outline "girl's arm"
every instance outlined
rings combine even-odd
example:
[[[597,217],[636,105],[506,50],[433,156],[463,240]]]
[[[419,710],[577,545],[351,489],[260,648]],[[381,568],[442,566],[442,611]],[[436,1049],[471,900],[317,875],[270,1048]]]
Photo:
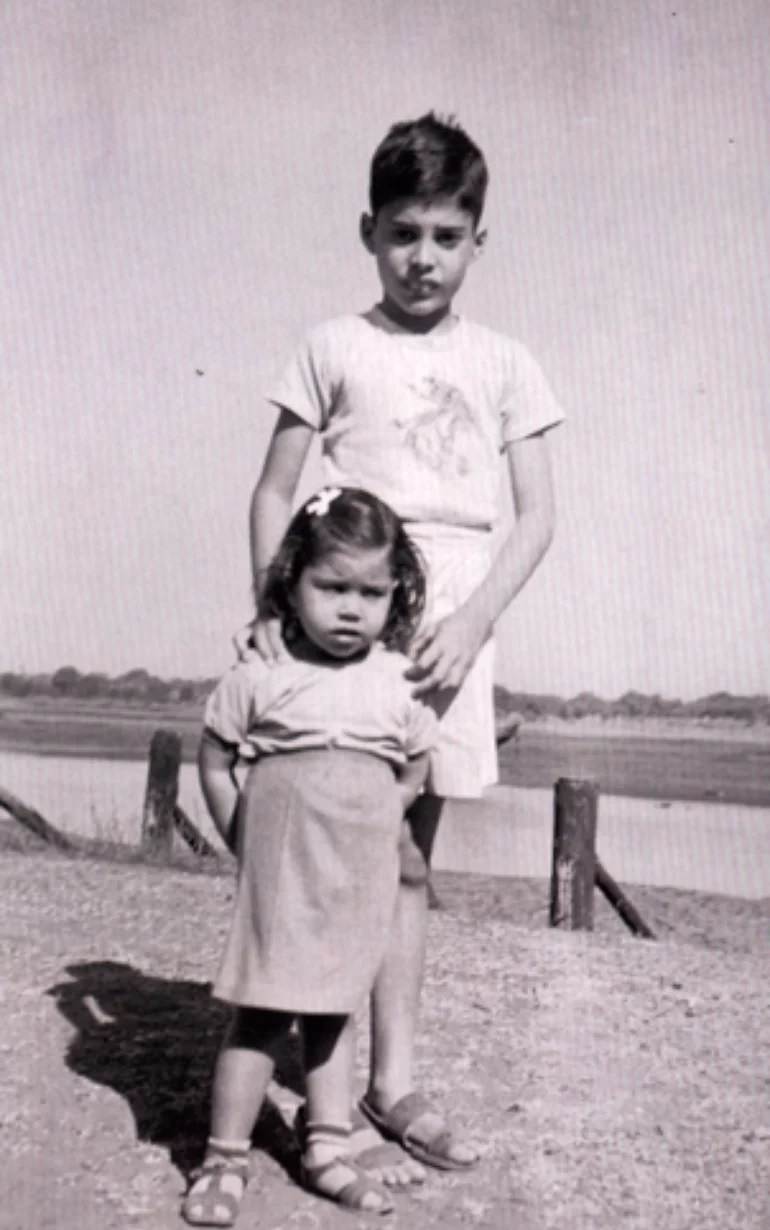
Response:
[[[545,433],[540,433],[508,444],[507,457],[511,489],[517,517],[486,577],[460,608],[417,638],[414,644],[415,664],[408,676],[417,681],[413,694],[420,695],[435,689],[456,687],[460,685],[498,618],[531,576],[552,541],[555,517],[550,461]]]
[[[236,831],[235,816],[239,794],[239,789],[234,773],[237,756],[235,749],[225,744],[209,730],[204,730],[199,746],[198,759],[199,779],[206,804],[217,830],[230,850],[235,853]]]
[[[426,752],[407,760],[405,764],[397,769],[396,774],[397,783],[402,797],[403,810],[406,811],[418,796],[424,784],[428,772],[429,758]]]
[[[263,588],[267,569],[276,552],[290,519],[293,499],[308,453],[314,429],[289,410],[281,408],[261,473],[253,493],[250,510],[250,539],[251,561],[255,595],[258,601]],[[251,630],[253,643],[262,657],[269,660],[282,656],[285,652],[278,620],[262,620],[258,612]]]

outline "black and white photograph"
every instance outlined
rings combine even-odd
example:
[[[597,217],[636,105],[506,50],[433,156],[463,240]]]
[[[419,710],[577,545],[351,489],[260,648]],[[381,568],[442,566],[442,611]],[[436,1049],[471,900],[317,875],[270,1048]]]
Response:
[[[762,0],[4,0],[0,7],[0,396],[2,432],[0,499],[0,1230],[172,1230],[195,1226],[272,1230],[770,1230],[770,91],[770,7]]]

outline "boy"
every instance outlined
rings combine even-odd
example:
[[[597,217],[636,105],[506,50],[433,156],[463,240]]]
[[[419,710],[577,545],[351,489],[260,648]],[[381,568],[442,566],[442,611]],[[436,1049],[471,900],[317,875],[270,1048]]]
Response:
[[[497,777],[492,690],[492,631],[496,620],[527,581],[551,542],[555,519],[545,432],[564,417],[535,362],[520,344],[454,314],[453,301],[471,264],[482,254],[486,236],[479,228],[488,178],[483,154],[459,126],[430,114],[392,127],[375,152],[370,175],[370,209],[360,220],[361,241],[376,261],[383,297],[369,313],[340,317],[312,330],[269,399],[280,412],[251,506],[251,549],[257,597],[266,568],[289,521],[294,494],[315,431],[321,432],[326,483],[367,488],[395,507],[426,559],[429,579],[428,618],[413,647],[414,692],[429,696],[440,717],[441,738],[425,791],[408,811],[402,841],[402,881],[391,946],[372,993],[372,1061],[369,1088],[359,1107],[369,1122],[423,1164],[458,1170],[477,1163],[477,1150],[451,1134],[441,1113],[412,1088],[412,1056],[427,924],[427,880],[431,849],[446,797],[477,798]],[[489,535],[497,516],[498,457],[504,450],[517,520],[493,559]],[[373,1154],[368,1159],[380,1179],[396,1184],[420,1180],[425,1172],[410,1159]],[[252,631],[257,650],[267,659],[282,655],[280,626],[258,616]]]

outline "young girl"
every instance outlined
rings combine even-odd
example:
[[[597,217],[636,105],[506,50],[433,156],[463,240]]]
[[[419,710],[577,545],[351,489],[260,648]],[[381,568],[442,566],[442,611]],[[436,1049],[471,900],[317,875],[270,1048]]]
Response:
[[[208,701],[199,758],[202,789],[216,826],[238,858],[239,872],[233,920],[213,994],[235,1006],[215,1071],[211,1128],[205,1159],[185,1199],[182,1213],[192,1225],[233,1225],[246,1185],[250,1134],[274,1068],[274,1053],[296,1017],[300,1017],[307,1088],[302,1173],[307,1188],[353,1208],[382,1213],[393,1208],[388,1193],[345,1155],[352,1104],[353,1039],[352,1016],[370,990],[386,948],[399,884],[398,840],[403,812],[421,790],[435,733],[435,715],[411,693],[404,653],[423,610],[425,582],[419,558],[392,509],[371,494],[356,488],[326,488],[305,504],[293,518],[268,574],[261,605],[281,619],[289,655],[281,664],[267,665],[259,658],[237,664],[222,680]],[[238,757],[255,761],[240,792],[232,772]]]

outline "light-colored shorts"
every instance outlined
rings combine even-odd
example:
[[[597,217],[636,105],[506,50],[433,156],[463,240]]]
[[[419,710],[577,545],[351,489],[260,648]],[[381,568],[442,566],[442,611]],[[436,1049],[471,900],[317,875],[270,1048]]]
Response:
[[[432,753],[426,792],[446,798],[479,798],[485,788],[498,780],[498,770],[493,701],[494,671],[494,643],[491,637],[484,645],[460,688],[452,696],[442,696],[435,707],[440,719],[438,745]],[[427,564],[428,590],[424,624],[430,624],[450,614],[459,607],[486,577],[491,563],[491,533],[459,527],[410,523],[405,528]]]

